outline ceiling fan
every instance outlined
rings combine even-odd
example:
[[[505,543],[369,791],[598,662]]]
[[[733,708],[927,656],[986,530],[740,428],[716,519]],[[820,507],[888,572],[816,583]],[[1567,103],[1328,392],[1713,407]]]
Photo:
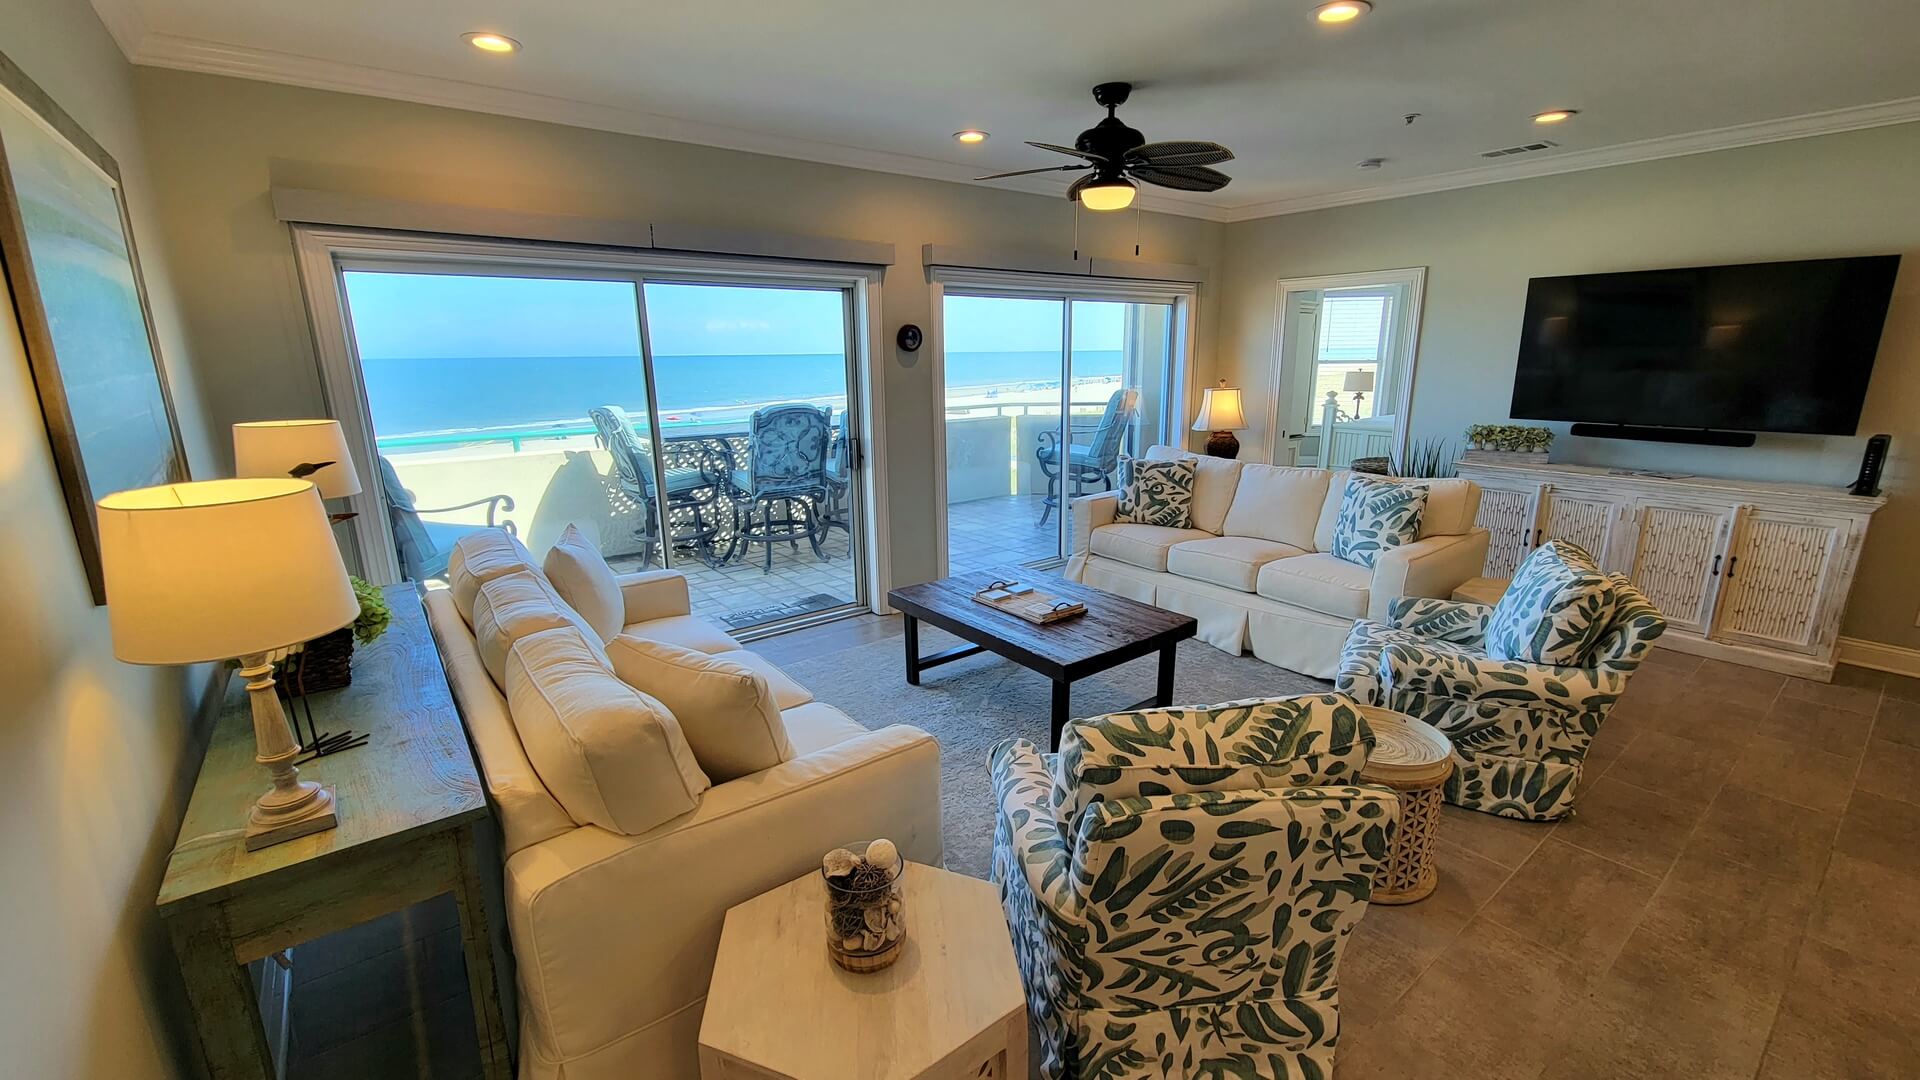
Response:
[[[988,180],[1055,171],[1088,171],[1071,185],[1066,196],[1093,211],[1121,210],[1133,203],[1137,181],[1183,191],[1211,192],[1225,187],[1232,178],[1208,166],[1232,160],[1234,156],[1226,147],[1209,141],[1181,140],[1147,143],[1142,133],[1118,120],[1114,111],[1128,100],[1133,86],[1124,81],[1097,84],[1091,91],[1097,103],[1108,110],[1108,117],[1079,134],[1073,147],[1028,140],[1028,145],[1081,159],[1084,163],[1004,172],[975,179]]]

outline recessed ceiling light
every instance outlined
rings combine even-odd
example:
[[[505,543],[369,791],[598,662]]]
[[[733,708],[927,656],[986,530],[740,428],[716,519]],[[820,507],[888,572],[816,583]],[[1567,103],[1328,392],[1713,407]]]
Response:
[[[522,47],[517,40],[500,34],[489,32],[470,32],[462,35],[462,39],[474,47],[486,52],[498,54],[516,53]]]
[[[1557,124],[1565,121],[1578,114],[1578,110],[1564,109],[1555,109],[1535,114],[1532,118],[1536,124],[1546,125]]]
[[[1318,22],[1330,24],[1338,24],[1353,21],[1371,10],[1372,4],[1366,0],[1336,0],[1336,2],[1323,4],[1314,10]]]
[[[975,144],[982,143],[989,138],[989,132],[977,129],[966,129],[954,133],[953,138],[964,144]]]

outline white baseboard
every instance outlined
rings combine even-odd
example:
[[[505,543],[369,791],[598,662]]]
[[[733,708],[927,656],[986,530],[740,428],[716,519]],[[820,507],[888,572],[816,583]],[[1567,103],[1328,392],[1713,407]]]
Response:
[[[1838,662],[1920,678],[1920,650],[1860,639],[1841,637],[1838,642]]]

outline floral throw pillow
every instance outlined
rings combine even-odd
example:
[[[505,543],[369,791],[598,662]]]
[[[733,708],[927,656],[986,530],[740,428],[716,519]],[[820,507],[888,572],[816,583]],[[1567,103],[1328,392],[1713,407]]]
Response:
[[[1525,558],[1489,619],[1485,646],[1490,659],[1552,665],[1587,666],[1593,649],[1612,623],[1617,601],[1614,581],[1599,569],[1591,555],[1575,544],[1555,538],[1539,546]]]
[[[1159,461],[1128,459],[1124,465],[1125,481],[1116,508],[1116,521],[1148,524],[1176,528],[1191,528],[1193,494],[1196,466],[1193,460]]]
[[[1381,552],[1412,541],[1417,535],[1429,492],[1425,484],[1404,483],[1354,476],[1348,481],[1334,530],[1331,553],[1336,558],[1365,567],[1373,568]]]

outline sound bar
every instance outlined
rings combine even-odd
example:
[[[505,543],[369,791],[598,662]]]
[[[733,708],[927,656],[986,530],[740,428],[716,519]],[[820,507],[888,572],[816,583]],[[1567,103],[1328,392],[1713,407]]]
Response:
[[[1698,429],[1688,429],[1644,426],[1573,423],[1570,430],[1571,435],[1595,438],[1665,442],[1680,444],[1737,447],[1750,447],[1756,444],[1755,433]]]

